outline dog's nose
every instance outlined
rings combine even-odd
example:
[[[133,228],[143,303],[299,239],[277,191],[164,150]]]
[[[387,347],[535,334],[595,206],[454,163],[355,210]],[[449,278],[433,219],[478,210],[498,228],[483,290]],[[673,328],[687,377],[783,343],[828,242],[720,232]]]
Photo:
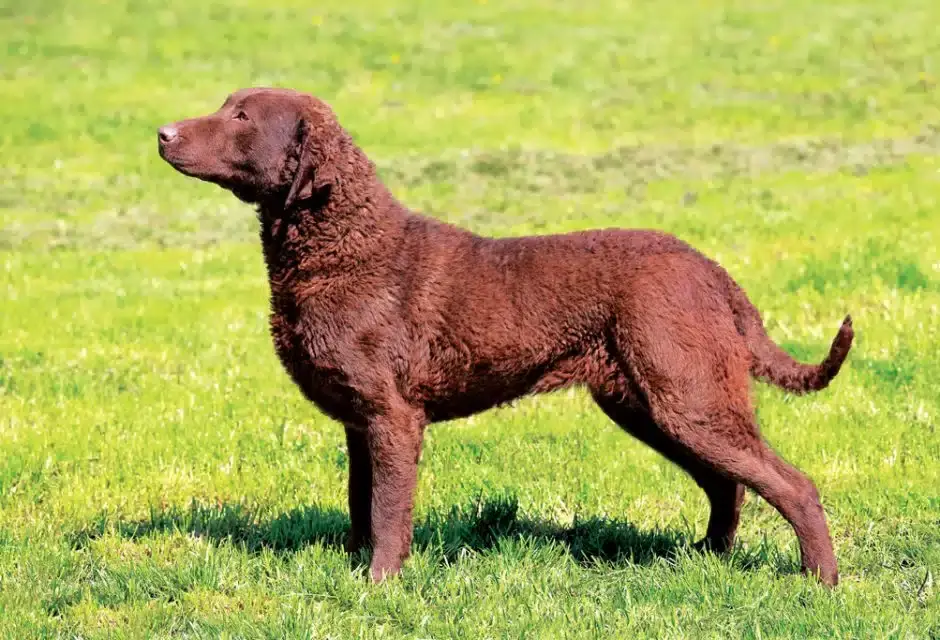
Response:
[[[178,137],[178,130],[173,126],[167,125],[169,126],[164,126],[158,129],[158,138],[160,142],[164,144],[168,143],[172,141]]]

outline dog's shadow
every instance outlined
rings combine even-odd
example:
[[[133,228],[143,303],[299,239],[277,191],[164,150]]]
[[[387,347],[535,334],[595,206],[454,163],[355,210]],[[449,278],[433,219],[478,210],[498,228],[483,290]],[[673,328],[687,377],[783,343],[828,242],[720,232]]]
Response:
[[[415,523],[414,549],[431,553],[440,563],[457,561],[465,550],[477,552],[498,548],[506,542],[526,542],[536,545],[557,545],[578,562],[587,565],[598,562],[648,564],[659,558],[673,557],[679,549],[689,548],[689,537],[679,531],[644,531],[627,522],[603,518],[576,519],[570,527],[548,520],[534,519],[520,515],[517,500],[511,496],[478,500],[465,507],[454,507],[448,512],[432,511]],[[71,542],[76,549],[107,533],[115,533],[123,538],[137,540],[172,532],[182,532],[217,543],[229,542],[250,553],[268,550],[281,554],[289,554],[314,544],[342,551],[349,528],[349,518],[344,511],[312,505],[297,508],[271,518],[257,517],[250,509],[238,504],[205,505],[194,501],[188,508],[153,509],[149,518],[128,520],[103,512],[89,524],[72,534]],[[361,554],[350,557],[353,564],[361,564],[365,558]]]

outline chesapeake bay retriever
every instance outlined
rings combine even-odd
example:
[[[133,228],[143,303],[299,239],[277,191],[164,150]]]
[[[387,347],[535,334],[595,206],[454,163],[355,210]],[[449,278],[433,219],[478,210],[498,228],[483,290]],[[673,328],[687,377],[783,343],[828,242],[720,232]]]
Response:
[[[759,313],[724,269],[675,237],[658,231],[608,229],[538,237],[486,238],[410,211],[383,186],[373,165],[322,100],[290,90],[259,88],[237,91],[213,114],[164,126],[158,130],[159,154],[179,172],[223,187],[258,210],[261,240],[271,291],[270,331],[283,366],[308,399],[345,427],[349,456],[350,550],[372,547],[371,574],[376,582],[399,571],[411,545],[413,497],[424,428],[432,422],[467,416],[525,395],[579,385],[587,388],[602,410],[621,427],[687,471],[707,495],[712,510],[701,547],[721,552],[733,545],[746,485],[766,499],[789,521],[799,539],[803,570],[830,586],[838,582],[837,563],[814,482],[778,457],[760,436],[750,395],[751,376],[799,394],[824,389],[839,371],[854,338],[851,319],[846,317],[821,365],[797,363],[767,336]]]

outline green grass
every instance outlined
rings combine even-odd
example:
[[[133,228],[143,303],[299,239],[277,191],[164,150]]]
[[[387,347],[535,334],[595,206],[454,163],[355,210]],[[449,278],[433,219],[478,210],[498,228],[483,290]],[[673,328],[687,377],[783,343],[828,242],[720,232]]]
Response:
[[[582,2],[515,0],[463,3],[348,0],[325,7],[294,1],[189,2],[10,0],[0,8],[0,629],[6,637],[456,637],[923,638],[940,636],[940,112],[940,4],[932,1]],[[801,359],[820,360],[845,311],[854,315],[859,337],[847,366],[829,391],[801,399],[756,386],[762,429],[775,447],[817,481],[829,518],[844,582],[832,593],[801,577],[795,537],[779,515],[751,494],[745,506],[739,544],[730,559],[695,554],[688,544],[704,531],[707,501],[682,473],[619,431],[578,391],[542,397],[430,430],[420,472],[415,552],[401,579],[376,588],[338,546],[347,528],[343,432],[302,399],[276,361],[266,330],[267,294],[253,212],[222,191],[176,174],[155,155],[156,126],[213,109],[236,87],[272,83],[312,91],[331,102],[398,196],[413,207],[492,235],[542,233],[604,226],[654,227],[672,231],[722,261],[763,311],[772,337]]]

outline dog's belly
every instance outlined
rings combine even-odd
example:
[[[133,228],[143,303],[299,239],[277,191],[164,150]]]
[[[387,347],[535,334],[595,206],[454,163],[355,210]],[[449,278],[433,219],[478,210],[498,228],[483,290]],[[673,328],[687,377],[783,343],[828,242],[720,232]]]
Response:
[[[534,385],[531,380],[498,380],[491,378],[488,380],[476,379],[457,388],[441,390],[429,395],[424,403],[426,413],[430,421],[435,422],[466,417],[509,402],[529,393]]]
[[[550,359],[537,363],[476,363],[465,376],[448,378],[448,384],[426,390],[424,405],[430,421],[440,421],[466,417],[509,402],[527,395],[549,392],[572,386],[587,386],[593,390],[622,385],[623,376],[613,361],[601,347],[592,345],[583,351]]]

